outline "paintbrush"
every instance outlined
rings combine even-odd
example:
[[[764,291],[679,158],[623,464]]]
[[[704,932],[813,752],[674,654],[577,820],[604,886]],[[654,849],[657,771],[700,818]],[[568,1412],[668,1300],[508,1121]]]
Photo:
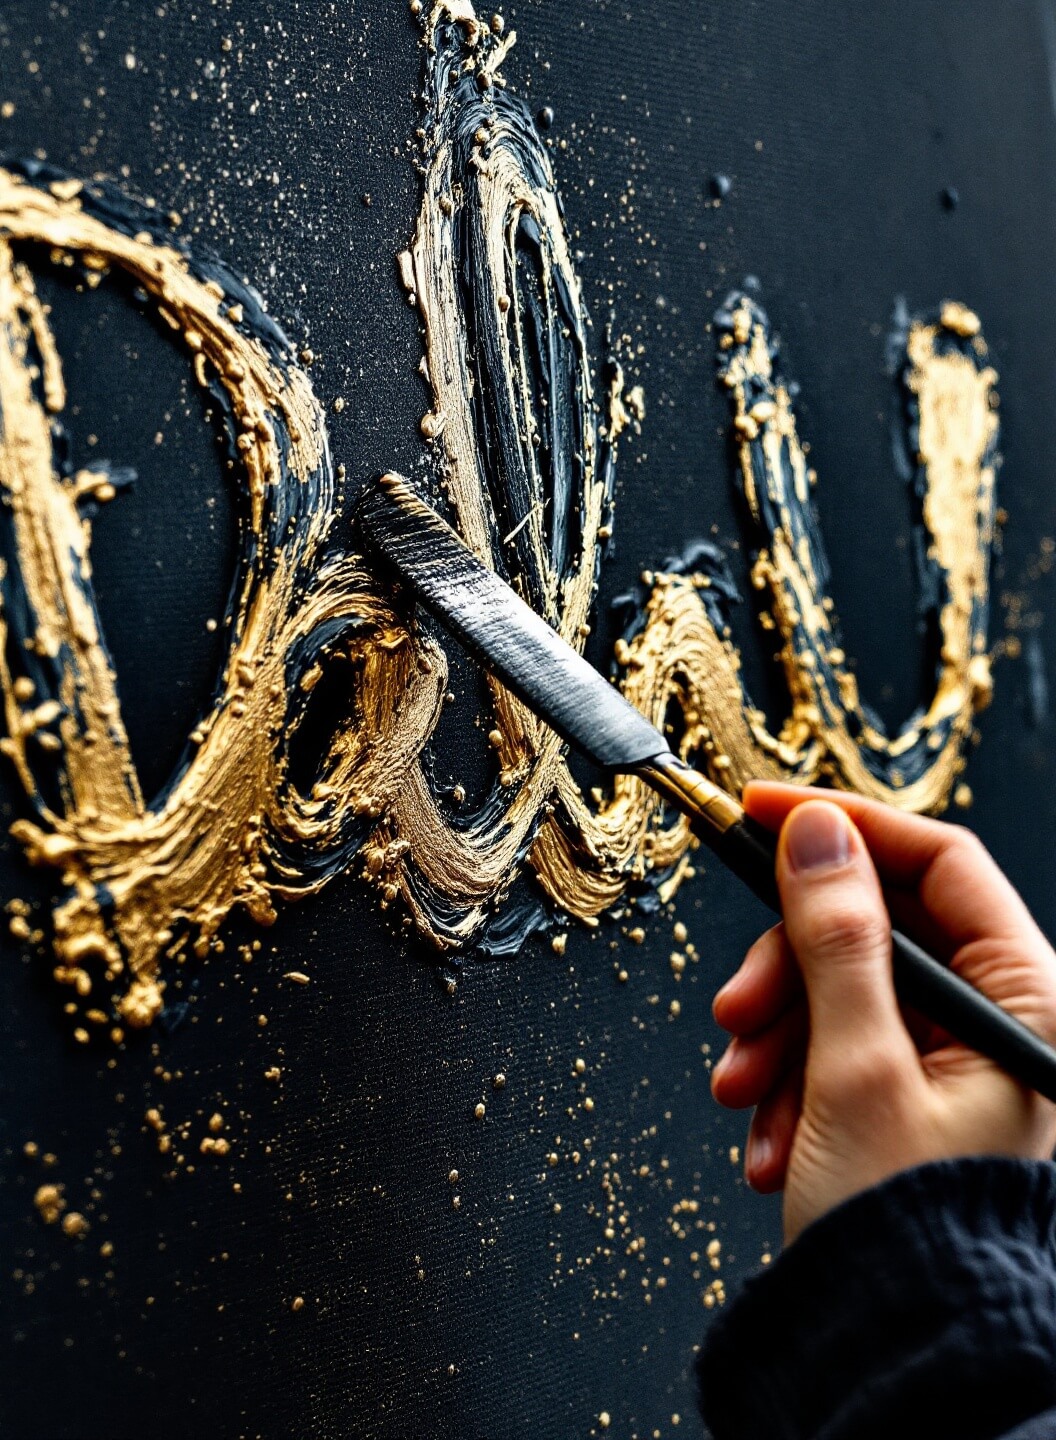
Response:
[[[422,604],[525,704],[587,758],[608,771],[635,773],[690,819],[695,834],[772,909],[781,913],[775,875],[776,837],[751,819],[737,800],[671,752],[661,733],[466,546],[456,532],[398,476],[390,473],[368,488],[358,507],[358,524],[371,549],[386,561]],[[896,929],[892,935],[894,983],[900,999],[963,1043],[992,1060],[1022,1083],[1056,1102],[1056,1052],[1020,1022]]]

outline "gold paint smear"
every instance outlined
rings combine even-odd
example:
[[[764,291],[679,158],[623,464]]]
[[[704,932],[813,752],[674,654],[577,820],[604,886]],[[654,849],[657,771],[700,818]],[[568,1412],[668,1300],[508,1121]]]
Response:
[[[594,601],[601,532],[611,497],[620,386],[616,383],[608,448],[601,448],[586,334],[588,326],[548,155],[526,106],[501,87],[480,89],[465,57],[494,73],[513,41],[467,26],[466,7],[437,6],[426,25],[429,77],[423,203],[410,256],[411,284],[423,321],[433,403],[422,432],[435,441],[447,501],[462,535],[483,560],[501,572],[570,643],[582,649]],[[612,905],[632,879],[675,865],[690,838],[682,822],[657,830],[662,803],[633,777],[616,777],[610,801],[595,811],[570,775],[559,739],[499,683],[492,681],[493,729],[501,772],[499,788],[470,824],[455,828],[442,816],[423,769],[415,768],[390,815],[388,834],[407,843],[398,863],[402,891],[420,926],[457,944],[479,935],[526,856],[547,894],[569,912],[588,921]],[[572,358],[573,394],[562,393],[556,376],[534,370],[527,340],[533,330]],[[665,685],[651,676],[627,686],[632,699],[661,724],[667,701]],[[631,403],[645,409],[638,390]]]
[[[630,665],[649,668],[656,663],[654,637],[665,647],[674,641],[664,629],[679,621],[681,657],[698,659],[680,666],[689,696],[685,722],[716,780],[737,792],[754,775],[809,782],[820,778],[914,811],[939,811],[948,804],[976,712],[988,702],[992,688],[986,642],[997,457],[996,374],[987,362],[977,318],[962,306],[946,305],[935,321],[912,321],[904,334],[906,391],[926,552],[924,584],[935,591],[939,643],[934,696],[927,707],[890,738],[863,704],[843,649],[835,603],[827,591],[828,566],[811,497],[813,483],[797,433],[788,390],[775,371],[776,350],[765,314],[748,295],[733,296],[719,319],[721,378],[731,394],[742,488],[763,544],[752,568],[752,584],[768,597],[792,704],[790,716],[776,735],[743,693],[739,656],[726,634],[720,608],[701,599],[715,593],[707,577],[661,576],[650,599],[646,623],[629,648]]]
[[[989,566],[993,539],[997,428],[995,382],[975,317],[963,307],[947,305],[936,322],[911,322],[906,333],[904,385],[909,398],[929,581],[938,593],[939,656],[934,695],[927,708],[890,739],[862,704],[840,640],[836,607],[820,581],[829,572],[810,497],[812,488],[787,389],[774,375],[775,348],[764,312],[745,295],[730,304],[721,333],[722,376],[733,400],[742,486],[758,528],[767,541],[753,565],[752,583],[769,595],[792,705],[790,715],[776,734],[745,693],[739,653],[729,637],[716,564],[701,572],[649,575],[638,625],[617,648],[623,693],[658,725],[674,703],[683,719],[681,750],[734,794],[753,776],[807,783],[824,780],[914,811],[941,811],[949,802],[976,714],[992,691],[986,645]],[[560,789],[569,816],[580,821],[571,838],[566,826],[544,828],[531,855],[540,879],[555,901],[576,915],[589,916],[616,899],[619,870],[597,845],[598,831],[611,824],[626,846],[634,817],[640,821],[631,856],[623,850],[623,874],[674,866],[691,841],[686,824],[655,830],[656,808],[633,781],[620,779],[613,803],[596,816],[585,814],[577,796]],[[584,864],[584,845],[599,856],[597,868]]]
[[[261,924],[273,920],[275,897],[310,892],[347,863],[373,818],[384,812],[438,715],[445,678],[443,655],[427,640],[414,643],[356,562],[325,551],[336,505],[321,410],[304,377],[276,344],[230,321],[224,283],[193,272],[188,256],[141,230],[128,233],[92,213],[80,188],[44,189],[0,169],[0,479],[16,564],[3,574],[2,681],[8,734],[4,743],[37,813],[12,827],[31,860],[59,870],[67,894],[55,912],[56,975],[86,993],[85,976],[101,964],[127,1022],[147,1025],[160,1008],[159,957],[190,931],[203,952],[232,907],[240,904]],[[219,696],[158,808],[144,806],[90,587],[89,524],[82,511],[84,488],[54,465],[51,426],[64,405],[61,370],[28,269],[14,262],[11,245],[29,241],[55,255],[119,266],[154,298],[193,356],[200,381],[218,384],[228,403],[244,482],[243,565]],[[304,696],[299,682],[339,650],[359,674],[357,694],[309,795],[298,794],[286,776],[286,758]],[[60,755],[60,804],[46,800],[36,776]],[[32,616],[31,634],[10,636],[22,613]],[[18,672],[14,638],[21,638],[26,670]],[[49,691],[42,704],[24,700]]]
[[[946,805],[975,711],[990,693],[985,643],[996,451],[994,379],[971,311],[949,304],[936,324],[914,323],[904,340],[909,363],[904,381],[916,410],[918,482],[934,583],[942,587],[940,668],[933,703],[891,740],[861,703],[842,647],[804,458],[787,389],[774,373],[775,350],[764,313],[746,295],[733,304],[723,336],[722,377],[731,394],[744,493],[764,541],[751,580],[770,597],[792,703],[791,715],[776,735],[748,698],[711,575],[655,576],[640,624],[618,653],[623,693],[660,727],[674,703],[683,711],[682,753],[701,762],[734,793],[755,774],[809,782],[821,777],[919,811]],[[544,223],[543,289],[561,277],[581,318],[578,284],[570,265],[548,160],[524,108],[507,94],[477,93],[463,52],[490,44],[486,32],[463,37],[439,6],[427,26],[430,82],[423,203],[409,265],[424,324],[433,402],[425,432],[438,446],[445,488],[458,527],[480,557],[506,575],[567,639],[580,647],[590,609],[602,511],[597,435],[587,427],[581,494],[565,496],[583,514],[583,563],[566,575],[538,522],[550,498],[536,473],[509,532],[504,528],[501,493],[532,437],[534,377],[515,338],[526,328],[516,279],[517,229],[523,214]],[[516,787],[497,837],[494,809],[477,828],[455,835],[440,818],[423,778],[402,798],[396,825],[409,844],[401,883],[421,925],[432,925],[414,871],[468,906],[456,939],[480,931],[486,905],[511,882],[518,847],[548,803],[527,858],[550,899],[583,920],[610,908],[630,881],[677,870],[691,839],[686,822],[665,816],[657,797],[633,777],[615,777],[610,798],[598,806],[582,795],[557,748],[515,698],[493,684],[496,730],[505,782]],[[480,395],[504,394],[519,423],[499,455],[489,455],[479,420]],[[583,413],[592,410],[589,358],[581,346],[579,380]],[[486,317],[487,336],[467,333],[467,312]],[[623,416],[614,402],[608,433],[618,434]],[[473,276],[472,307],[458,287]],[[502,546],[511,534],[519,541],[513,557]],[[551,393],[542,408],[551,412],[560,399]],[[480,366],[481,347],[494,363]]]

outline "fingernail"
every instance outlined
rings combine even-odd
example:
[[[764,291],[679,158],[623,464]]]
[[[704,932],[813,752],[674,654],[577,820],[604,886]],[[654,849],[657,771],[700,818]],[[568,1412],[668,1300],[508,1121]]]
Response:
[[[786,823],[786,851],[793,871],[805,871],[844,865],[849,858],[850,850],[848,821],[835,807],[824,804],[809,804],[794,810]]]

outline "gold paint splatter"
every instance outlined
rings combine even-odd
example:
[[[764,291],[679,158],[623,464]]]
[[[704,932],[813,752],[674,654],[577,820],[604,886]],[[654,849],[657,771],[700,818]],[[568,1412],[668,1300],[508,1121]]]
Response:
[[[34,1195],[34,1204],[45,1224],[54,1224],[59,1220],[66,1208],[66,1202],[64,1198],[64,1186],[56,1183],[44,1183],[37,1188]]]

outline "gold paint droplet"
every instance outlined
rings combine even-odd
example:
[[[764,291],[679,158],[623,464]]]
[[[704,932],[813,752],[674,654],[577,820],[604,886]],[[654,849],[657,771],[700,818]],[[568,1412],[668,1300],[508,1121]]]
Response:
[[[66,1207],[66,1203],[63,1194],[64,1187],[59,1184],[47,1183],[38,1187],[34,1195],[34,1203],[42,1220],[47,1224],[52,1224],[58,1221]]]

